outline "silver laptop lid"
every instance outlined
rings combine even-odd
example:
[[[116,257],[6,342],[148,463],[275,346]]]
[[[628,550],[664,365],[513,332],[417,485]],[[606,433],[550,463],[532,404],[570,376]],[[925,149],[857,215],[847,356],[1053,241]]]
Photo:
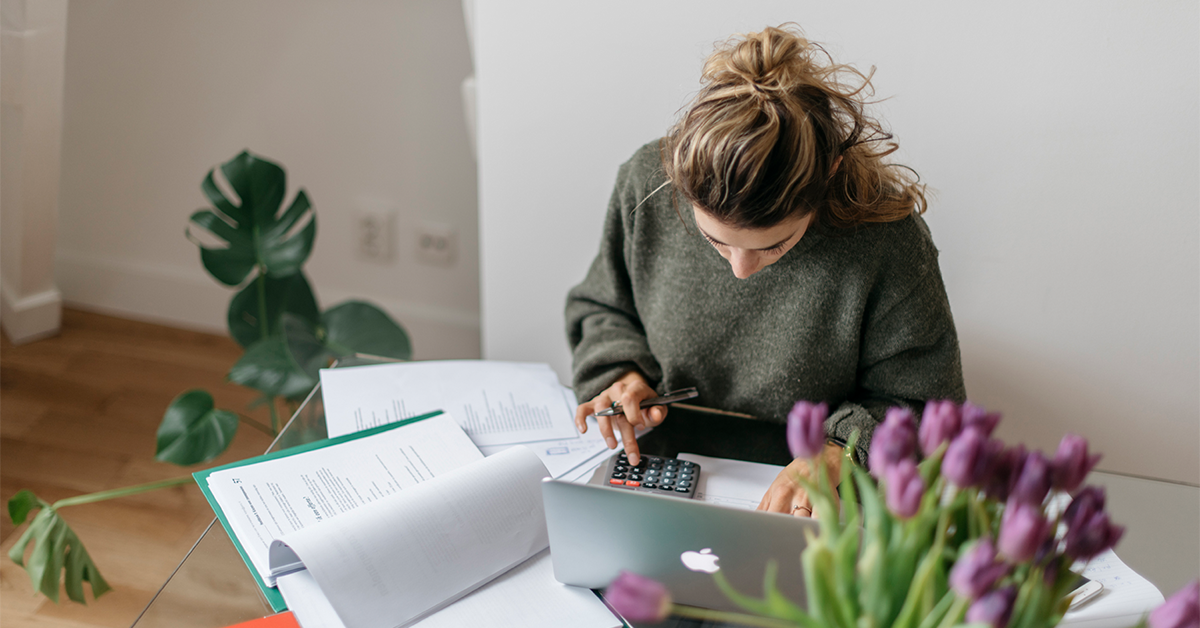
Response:
[[[714,584],[711,572],[718,567],[740,593],[762,598],[764,575],[768,562],[774,560],[778,567],[777,588],[792,601],[805,607],[800,555],[806,544],[805,530],[818,531],[815,519],[725,507],[692,500],[545,479],[542,488],[555,578],[564,584],[604,589],[623,569],[663,582],[677,603],[723,610],[738,610]]]

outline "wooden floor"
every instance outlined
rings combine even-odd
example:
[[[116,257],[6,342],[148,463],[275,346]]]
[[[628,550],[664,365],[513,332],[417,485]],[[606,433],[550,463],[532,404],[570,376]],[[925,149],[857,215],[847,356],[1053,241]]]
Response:
[[[214,395],[218,407],[235,410],[267,422],[266,409],[245,410],[256,394],[223,379],[242,352],[229,338],[66,309],[60,336],[15,347],[5,337],[0,345],[0,498],[6,503],[18,490],[28,488],[48,502],[76,495],[186,475],[197,468],[186,469],[154,461],[155,432],[166,407],[176,395],[190,388],[205,388]],[[0,622],[3,627],[128,627],[213,517],[199,489],[192,484],[125,498],[66,508],[61,514],[79,535],[113,591],[98,599],[84,606],[64,600],[57,605],[36,595],[26,573],[7,558],[7,551],[21,535],[5,514],[0,529]],[[271,442],[267,434],[242,426],[231,449],[208,467],[262,453]]]

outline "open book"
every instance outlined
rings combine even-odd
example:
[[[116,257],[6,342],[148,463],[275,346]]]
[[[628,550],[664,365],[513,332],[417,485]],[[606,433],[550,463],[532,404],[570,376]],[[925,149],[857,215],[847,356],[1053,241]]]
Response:
[[[436,626],[439,611],[451,615],[487,601],[489,593],[481,590],[458,605],[448,606],[492,581],[490,597],[518,602],[507,610],[513,620],[529,626],[526,610],[541,612],[548,601],[559,613],[552,621],[604,627],[620,624],[591,592],[563,586],[539,566],[548,544],[539,483],[549,473],[532,452],[519,446],[485,459],[454,420],[442,413],[414,419],[196,474],[199,483],[275,609],[291,607],[303,628],[322,626],[361,628],[394,628],[422,620]]]

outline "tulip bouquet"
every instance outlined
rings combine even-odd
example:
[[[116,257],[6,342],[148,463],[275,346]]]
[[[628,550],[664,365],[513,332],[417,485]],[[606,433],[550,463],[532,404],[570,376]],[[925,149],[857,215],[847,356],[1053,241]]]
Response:
[[[1124,532],[1106,514],[1104,490],[1082,483],[1100,457],[1089,453],[1086,439],[1065,435],[1052,458],[1019,445],[1011,447],[991,436],[1001,416],[974,405],[940,401],[927,402],[919,426],[911,410],[892,408],[871,439],[868,468],[844,463],[836,487],[816,459],[825,445],[826,405],[799,401],[788,416],[788,443],[794,457],[811,459],[816,478],[797,478],[809,493],[820,521],[819,534],[811,535],[800,559],[805,573],[807,608],[801,608],[775,587],[772,568],[767,570],[762,599],[734,590],[717,571],[714,576],[725,594],[752,615],[722,616],[724,620],[760,626],[803,626],[807,628],[946,628],[967,623],[1003,628],[1039,628],[1057,625],[1065,613],[1078,577],[1070,569],[1113,547]],[[659,584],[633,574],[621,574],[605,595],[613,606],[630,620],[656,621],[671,613],[703,617],[709,612],[670,604],[668,593]]]

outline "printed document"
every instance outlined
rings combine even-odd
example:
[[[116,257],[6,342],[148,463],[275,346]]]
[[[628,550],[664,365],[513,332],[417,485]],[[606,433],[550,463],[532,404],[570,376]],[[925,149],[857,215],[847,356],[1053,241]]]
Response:
[[[268,585],[272,583],[268,566],[268,549],[272,540],[341,515],[482,459],[482,455],[450,416],[442,414],[409,425],[338,445],[215,472],[208,476],[208,488],[223,510],[234,535],[240,542],[254,568]]]
[[[440,409],[454,416],[474,443],[481,446],[500,445],[573,437],[574,406],[568,406],[554,372],[545,364],[465,360],[396,363],[321,370],[320,375],[329,437],[335,437]]]
[[[530,613],[550,598],[571,607],[562,612],[595,616],[602,604],[574,594],[564,595],[550,573],[529,558],[544,554],[548,544],[540,483],[548,474],[536,456],[523,447],[514,447],[394,496],[367,505],[346,516],[290,534],[271,544],[271,565],[303,568],[311,577],[311,583],[287,573],[280,576],[282,593],[307,628],[304,617],[312,613],[329,616],[322,603],[313,603],[313,582],[339,619],[347,628],[391,628],[419,620],[435,625],[453,625],[456,617],[486,616],[497,611],[498,598],[517,605],[516,620]],[[496,591],[471,593],[483,586]],[[618,624],[610,616],[604,626]]]

